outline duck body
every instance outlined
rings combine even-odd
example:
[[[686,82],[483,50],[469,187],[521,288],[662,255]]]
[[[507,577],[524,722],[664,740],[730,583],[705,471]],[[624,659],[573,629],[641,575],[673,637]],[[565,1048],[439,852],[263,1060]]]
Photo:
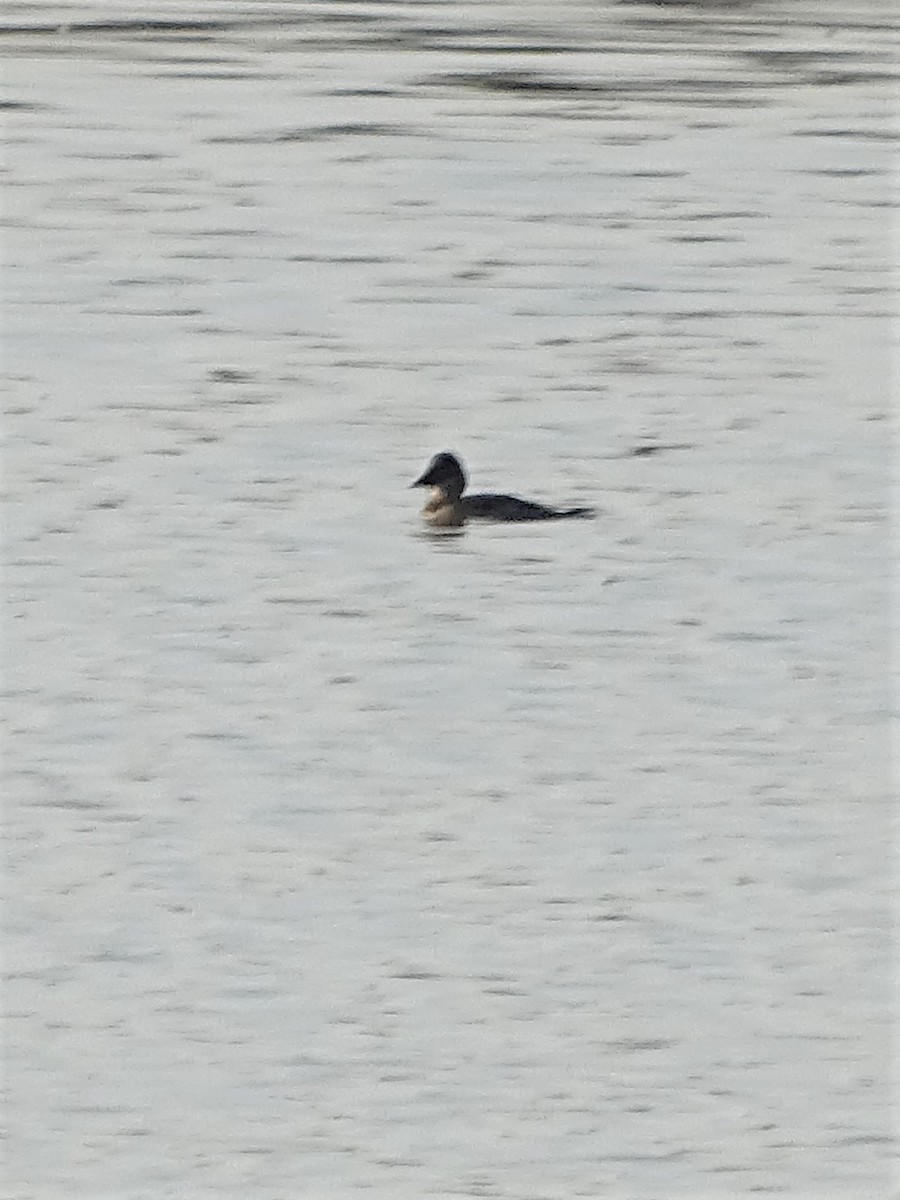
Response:
[[[589,517],[594,515],[594,510],[587,508],[555,509],[537,502],[526,500],[512,495],[488,493],[464,494],[467,480],[462,463],[452,454],[444,451],[433,458],[423,473],[411,486],[430,488],[430,495],[421,513],[426,523],[437,528],[460,528],[469,518],[502,522],[522,522],[554,520],[572,517]]]

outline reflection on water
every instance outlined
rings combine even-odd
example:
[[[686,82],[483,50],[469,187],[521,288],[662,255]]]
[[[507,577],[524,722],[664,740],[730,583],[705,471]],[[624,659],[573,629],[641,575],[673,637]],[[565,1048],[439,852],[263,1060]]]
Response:
[[[157,3],[138,17],[106,3],[10,4],[1,17],[9,162],[4,240],[8,619],[7,991],[11,1195],[416,1196],[887,1194],[890,1141],[886,626],[889,330],[895,307],[889,244],[899,19],[882,3],[500,4],[203,4]],[[597,521],[423,533],[408,482],[432,451],[454,446],[484,486],[595,505]]]

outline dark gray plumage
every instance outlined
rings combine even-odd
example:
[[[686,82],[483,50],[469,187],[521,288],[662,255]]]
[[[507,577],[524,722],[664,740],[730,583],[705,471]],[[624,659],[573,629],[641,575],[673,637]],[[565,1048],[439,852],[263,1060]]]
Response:
[[[540,503],[505,494],[480,493],[464,495],[467,479],[462,463],[451,453],[443,452],[434,456],[422,474],[411,486],[431,488],[431,494],[421,514],[429,524],[446,527],[460,527],[468,518],[510,522],[519,522],[553,520],[574,517],[589,517],[594,515],[594,510],[587,508],[555,509]]]

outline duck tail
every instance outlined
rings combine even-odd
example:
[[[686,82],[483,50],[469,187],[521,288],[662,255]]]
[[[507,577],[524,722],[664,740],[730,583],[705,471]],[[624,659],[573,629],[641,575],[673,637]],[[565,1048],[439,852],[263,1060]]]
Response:
[[[596,510],[589,507],[577,507],[558,511],[556,515],[560,518],[591,518],[596,516]]]

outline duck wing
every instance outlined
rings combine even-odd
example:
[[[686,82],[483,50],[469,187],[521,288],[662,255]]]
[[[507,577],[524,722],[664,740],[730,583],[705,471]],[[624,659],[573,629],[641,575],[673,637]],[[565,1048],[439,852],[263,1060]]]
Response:
[[[549,520],[571,517],[585,517],[593,515],[593,510],[586,508],[578,508],[558,510],[537,502],[530,501],[511,495],[484,493],[463,496],[462,503],[467,517],[506,522]]]

